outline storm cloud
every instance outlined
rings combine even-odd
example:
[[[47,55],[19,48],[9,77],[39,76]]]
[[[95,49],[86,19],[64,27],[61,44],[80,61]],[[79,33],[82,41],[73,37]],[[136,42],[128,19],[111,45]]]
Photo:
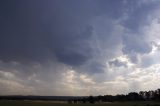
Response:
[[[153,88],[147,85],[141,86],[142,83],[146,82],[146,79],[155,79],[157,72],[154,67],[159,65],[159,47],[160,43],[159,30],[159,17],[160,2],[157,0],[136,0],[132,1],[128,0],[120,0],[116,1],[112,0],[83,0],[79,1],[73,0],[63,1],[57,0],[11,0],[1,0],[0,3],[0,85],[1,83],[0,92],[1,95],[9,94],[22,94],[26,95],[30,94],[41,95],[86,95],[94,94],[92,95],[107,94],[126,93],[132,90],[135,91],[146,89],[156,89],[157,86],[153,84]],[[117,83],[122,83],[121,86],[117,87]],[[145,74],[144,72],[154,74],[152,75]],[[59,88],[64,88],[61,92]],[[112,88],[122,88],[118,90]],[[135,84],[140,85],[135,87]],[[153,71],[146,71],[150,69]],[[148,83],[153,83],[149,81]]]

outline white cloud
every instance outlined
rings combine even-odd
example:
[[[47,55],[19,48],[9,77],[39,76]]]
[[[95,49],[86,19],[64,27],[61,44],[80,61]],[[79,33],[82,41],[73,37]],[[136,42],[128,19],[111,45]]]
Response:
[[[30,86],[24,85],[16,81],[1,79],[0,78],[0,82],[1,88],[0,86],[1,95],[34,95],[35,91],[35,89],[34,88]]]

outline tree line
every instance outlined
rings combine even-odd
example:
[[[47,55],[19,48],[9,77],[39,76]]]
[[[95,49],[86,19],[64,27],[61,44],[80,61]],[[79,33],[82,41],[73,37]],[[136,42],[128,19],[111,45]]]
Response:
[[[95,96],[90,96],[77,99],[70,99],[69,98],[68,103],[76,103],[74,104],[79,103],[93,103],[97,102],[95,103],[104,102],[113,102],[117,101],[121,102],[130,101],[160,101],[160,89],[158,89],[154,91],[153,90],[149,91],[140,91],[139,93],[135,92],[131,92],[125,95],[123,94],[119,94],[114,96],[112,95],[107,95],[101,96],[103,95]]]
[[[134,101],[160,101],[160,89],[156,89],[158,90],[143,91],[137,92],[139,93],[135,92],[131,92],[125,95],[123,94],[119,94],[114,96],[112,95],[105,95],[101,96],[103,95],[95,96],[20,96],[22,95],[16,96],[0,96],[0,100],[38,100],[49,101],[47,100],[56,101],[65,101],[69,103],[75,103],[73,104],[82,103],[91,103],[95,104],[93,103],[109,102],[113,102],[117,101],[117,102]]]

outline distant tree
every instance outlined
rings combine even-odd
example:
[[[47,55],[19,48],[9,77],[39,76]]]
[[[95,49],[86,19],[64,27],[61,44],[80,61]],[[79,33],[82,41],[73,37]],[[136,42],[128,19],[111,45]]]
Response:
[[[145,96],[145,92],[144,91],[140,91],[139,94],[140,100],[144,100]]]
[[[133,100],[131,101],[138,100],[139,100],[139,94],[135,92],[132,92],[127,95],[128,99],[129,100]]]
[[[86,103],[86,98],[82,98],[82,103]]]
[[[148,101],[150,98],[150,92],[148,91],[145,92],[146,98]]]
[[[121,95],[123,94],[119,95],[116,95],[115,100],[118,101],[126,101],[126,95]]]
[[[154,100],[158,100],[158,90],[155,90],[154,93]]]
[[[77,104],[77,99],[74,99],[74,104]]]
[[[103,98],[104,97],[100,95],[96,97],[98,98],[96,99],[98,102],[102,102]]]
[[[95,103],[95,100],[93,96],[89,96],[88,99],[89,102],[93,104]]]
[[[155,93],[152,89],[150,92],[149,90],[150,98],[149,96],[150,100],[154,100]]]
[[[157,90],[158,96],[158,100],[160,100],[160,89]]]
[[[68,102],[68,104],[72,104],[72,100],[69,99]]]

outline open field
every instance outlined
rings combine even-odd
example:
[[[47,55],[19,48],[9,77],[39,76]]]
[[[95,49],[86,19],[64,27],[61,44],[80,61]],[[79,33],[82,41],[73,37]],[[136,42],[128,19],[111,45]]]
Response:
[[[0,101],[0,106],[76,106],[74,105],[79,106],[84,106],[82,105],[87,106],[160,106],[160,102],[117,102],[111,103],[95,104],[73,104],[61,103],[57,103],[50,101],[9,101],[5,100],[7,101]]]

